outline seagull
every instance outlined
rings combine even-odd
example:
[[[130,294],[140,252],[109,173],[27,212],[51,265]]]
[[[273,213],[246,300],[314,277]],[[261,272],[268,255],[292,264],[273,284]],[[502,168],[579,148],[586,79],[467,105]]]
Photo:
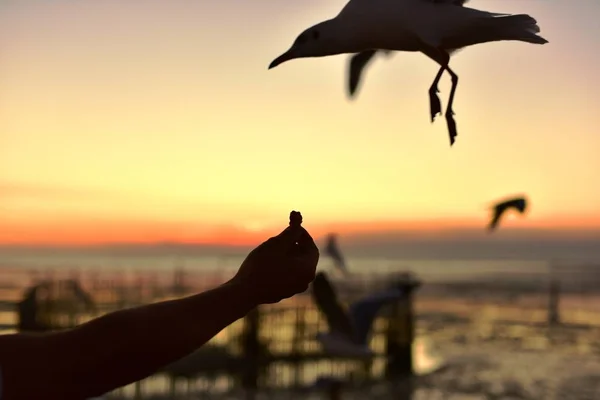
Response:
[[[346,265],[345,261],[337,244],[336,238],[336,234],[330,234],[327,238],[327,242],[325,250],[326,254],[330,256],[333,259],[335,267],[341,271],[344,275],[348,275],[349,272]]]
[[[349,96],[352,97],[355,95],[359,85],[363,71],[377,53],[382,53],[388,57],[392,52],[388,50],[370,50],[366,50],[351,56],[348,65],[348,88]],[[470,0],[431,0],[435,3],[451,3],[457,6],[462,6]],[[435,113],[433,112],[434,104],[440,104],[439,99],[435,102],[430,100],[432,111],[432,122],[434,121],[435,115],[441,111],[441,104]],[[438,94],[437,85],[430,88],[430,99],[437,98],[436,92]],[[449,52],[451,55],[454,51],[450,50]]]
[[[500,219],[505,212],[509,209],[515,209],[522,214],[524,213],[527,207],[527,201],[525,197],[517,197],[508,200],[504,200],[498,203],[492,207],[493,213],[492,219],[488,227],[490,232],[495,230],[498,224]]]
[[[325,273],[321,271],[316,276],[313,282],[312,293],[313,298],[318,308],[325,316],[329,326],[329,332],[316,334],[316,338],[321,344],[326,352],[336,355],[354,357],[372,357],[373,353],[369,346],[368,341],[372,325],[377,314],[383,305],[394,302],[404,297],[405,293],[397,288],[384,291],[362,299],[351,305],[347,312],[339,302],[337,296]]]
[[[454,144],[457,133],[454,118],[453,103],[459,76],[449,67],[450,56],[452,52],[465,47],[481,43],[510,40],[538,44],[546,44],[547,40],[537,35],[540,30],[535,19],[525,14],[512,15],[487,12],[462,6],[462,2],[449,0],[350,0],[337,16],[308,28],[299,35],[288,50],[271,62],[269,70],[292,59],[359,53],[369,50],[379,50],[421,52],[441,66],[429,91],[432,120],[441,110],[441,104],[436,94],[438,82],[445,70],[451,75],[452,84],[445,115],[449,132],[450,146]]]

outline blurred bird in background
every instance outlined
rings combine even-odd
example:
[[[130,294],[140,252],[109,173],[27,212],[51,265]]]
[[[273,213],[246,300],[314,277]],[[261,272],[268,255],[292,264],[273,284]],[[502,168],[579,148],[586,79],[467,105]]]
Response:
[[[514,209],[523,214],[527,207],[527,200],[523,195],[518,197],[512,198],[507,200],[503,200],[495,204],[492,209],[493,213],[488,229],[490,232],[494,231],[497,227],[502,216],[510,209]]]
[[[334,263],[335,268],[340,271],[346,276],[348,276],[349,272],[344,258],[341,253],[341,252],[337,243],[337,234],[332,233],[327,236],[326,240],[325,253],[327,256],[331,257]]]

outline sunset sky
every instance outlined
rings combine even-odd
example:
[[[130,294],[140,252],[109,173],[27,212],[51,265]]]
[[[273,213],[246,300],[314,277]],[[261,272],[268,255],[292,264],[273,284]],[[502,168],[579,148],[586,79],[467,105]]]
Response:
[[[331,230],[433,229],[485,225],[492,200],[525,192],[532,201],[528,218],[511,218],[508,227],[600,229],[600,51],[599,0],[471,0],[469,6],[495,12],[526,13],[536,18],[548,43],[542,46],[516,42],[490,43],[466,49],[456,55],[451,63],[460,78],[455,105],[459,136],[451,149],[443,117],[430,124],[427,91],[439,67],[420,53],[401,53],[374,60],[356,101],[348,101],[345,90],[347,56],[297,60],[267,71],[269,62],[288,48],[302,29],[335,15],[347,0],[250,0],[1,0],[0,13],[0,243],[87,243],[113,241],[146,242],[169,240],[229,243],[252,241],[285,227],[290,209],[302,210],[307,228],[319,234]],[[440,86],[443,109],[449,92],[449,78],[445,75]]]

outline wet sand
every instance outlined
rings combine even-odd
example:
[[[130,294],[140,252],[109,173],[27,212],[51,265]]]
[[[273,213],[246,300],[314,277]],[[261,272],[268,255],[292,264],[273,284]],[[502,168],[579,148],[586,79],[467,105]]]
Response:
[[[597,340],[600,336],[600,328],[575,328],[568,326],[550,328],[546,326],[495,321],[485,323],[456,319],[452,321],[447,318],[442,321],[435,318],[421,318],[418,323],[419,337],[414,346],[421,364],[424,356],[433,362],[442,361],[441,368],[435,372],[414,377],[411,383],[405,380],[389,383],[379,382],[373,383],[347,382],[342,399],[455,400],[517,400],[589,400],[600,399],[600,344]],[[257,399],[327,399],[325,392],[305,389],[296,391],[272,390],[262,391]],[[244,397],[240,390],[221,393],[210,392],[209,399],[239,399]],[[199,394],[176,397],[188,400],[201,398]],[[171,397],[159,394],[144,399],[167,399]]]
[[[430,395],[417,395],[416,399],[504,399],[559,400],[600,399],[600,330],[596,328],[588,329],[565,327],[550,328],[528,324],[500,323],[478,324],[458,322],[446,323],[445,327],[436,331],[428,330],[424,327],[439,356],[447,362],[446,366],[438,372],[417,379],[419,387]]]

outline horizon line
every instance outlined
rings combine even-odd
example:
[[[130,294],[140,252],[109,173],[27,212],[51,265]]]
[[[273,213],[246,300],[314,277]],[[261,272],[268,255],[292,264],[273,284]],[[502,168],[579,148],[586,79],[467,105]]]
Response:
[[[525,240],[546,241],[600,240],[600,227],[543,227],[531,226],[521,227],[515,226],[507,227],[491,233],[479,226],[463,226],[457,227],[445,226],[432,229],[413,229],[409,228],[399,229],[360,230],[342,233],[336,230],[324,230],[313,236],[315,243],[324,240],[329,234],[334,233],[345,242],[360,243],[366,245],[382,241],[399,240],[406,242],[430,242],[434,241],[449,242],[480,241],[494,240],[501,241],[521,241]],[[168,246],[226,248],[231,249],[252,247],[273,236],[278,234],[278,231],[268,233],[260,231],[246,237],[229,240],[175,239],[160,239],[102,240],[71,242],[49,241],[22,241],[0,242],[0,249],[90,249],[139,247],[170,247]]]

